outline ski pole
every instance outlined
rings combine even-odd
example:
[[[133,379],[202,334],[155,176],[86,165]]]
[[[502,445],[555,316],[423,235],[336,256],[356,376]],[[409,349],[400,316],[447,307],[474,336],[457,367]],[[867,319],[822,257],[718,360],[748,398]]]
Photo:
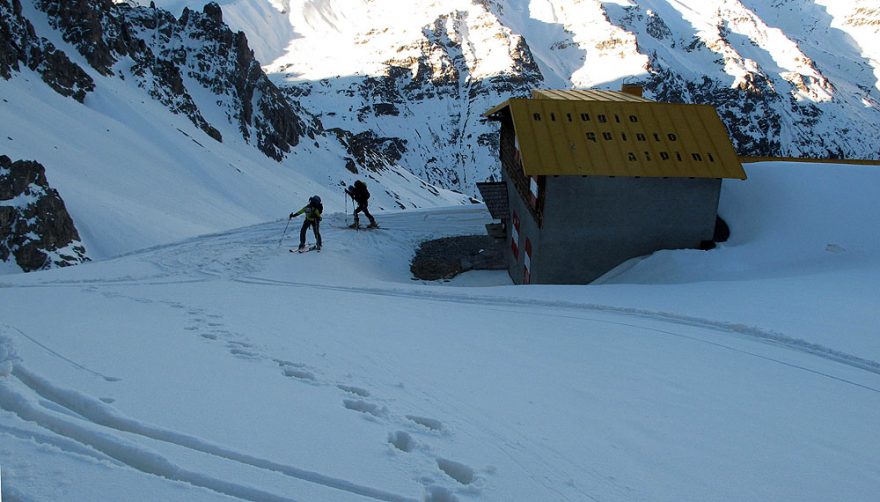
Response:
[[[279,244],[278,246],[280,247],[283,241],[283,239],[286,234],[287,228],[288,230],[289,224],[291,219],[289,217],[287,223],[283,232],[280,241],[279,239]]]
[[[347,202],[348,198],[345,189],[343,189],[343,194],[345,210],[345,215],[346,213],[345,219],[345,223],[347,227],[348,224],[347,214],[348,208]]]

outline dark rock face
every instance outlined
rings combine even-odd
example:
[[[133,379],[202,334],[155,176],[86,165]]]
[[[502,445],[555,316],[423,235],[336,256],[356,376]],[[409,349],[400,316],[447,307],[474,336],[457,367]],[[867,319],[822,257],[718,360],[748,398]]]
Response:
[[[48,15],[50,25],[61,32],[64,40],[74,46],[92,67],[103,76],[124,78],[130,71],[141,87],[175,113],[184,115],[214,140],[223,141],[220,131],[205,119],[189,87],[193,80],[216,95],[216,100],[225,110],[228,119],[248,142],[254,141],[259,149],[269,157],[280,161],[304,134],[311,134],[283,93],[265,76],[243,32],[234,33],[223,23],[221,8],[215,3],[208,3],[201,13],[184,9],[179,20],[164,10],[104,0],[37,0],[35,5]],[[10,58],[0,55],[0,74],[3,74],[3,61]],[[0,0],[0,9],[10,1]]]
[[[436,280],[449,279],[463,272],[470,270],[504,270],[507,266],[504,255],[505,241],[501,239],[496,239],[486,235],[449,237],[423,242],[417,251],[411,263],[411,271],[414,277],[423,280]]]
[[[602,5],[614,24],[638,36],[643,33],[659,42],[651,51],[642,51],[648,58],[646,77],[639,77],[648,98],[663,102],[712,104],[728,129],[737,152],[747,156],[779,156],[832,158],[878,158],[880,151],[870,133],[859,134],[860,123],[873,129],[877,106],[875,86],[856,85],[861,100],[853,100],[852,92],[837,88],[830,78],[809,56],[809,42],[804,42],[805,52],[798,58],[799,70],[782,73],[772,67],[753,65],[743,66],[737,47],[745,30],[761,30],[758,21],[740,17],[738,31],[730,29],[732,13],[719,11],[717,38],[710,45],[697,33],[673,32],[657,12],[642,5],[618,6]],[[682,71],[681,58],[688,58],[692,54],[713,62],[700,68],[702,75]],[[721,69],[728,64],[744,67],[742,75],[734,76]],[[765,2],[765,13],[784,8],[785,2]],[[803,25],[812,24],[806,16]],[[792,38],[799,46],[801,42],[796,36]],[[836,76],[837,83],[847,83]],[[861,12],[868,18],[871,13]]]
[[[7,80],[13,77],[13,72],[20,72],[22,65],[40,74],[45,83],[61,95],[83,102],[87,93],[93,91],[95,86],[91,77],[78,65],[70,61],[66,54],[58,49],[49,41],[36,35],[33,25],[22,14],[20,0],[0,0],[0,77]]]
[[[406,140],[398,138],[378,137],[373,131],[368,130],[358,134],[354,134],[340,129],[331,129],[327,131],[336,134],[340,141],[354,157],[352,164],[345,167],[356,174],[355,162],[369,170],[376,172],[385,169],[390,164],[397,162],[401,157],[406,147]]]
[[[14,258],[17,265],[25,272],[78,264],[88,260],[86,253],[74,224],[58,192],[49,186],[43,165],[33,161],[13,161],[5,155],[0,155],[0,261],[7,261]]]
[[[73,44],[86,59],[90,65],[104,75],[113,74],[111,67],[116,61],[114,53],[126,55],[133,50],[132,41],[126,30],[120,28],[118,24],[104,22],[104,14],[112,8],[113,4],[111,0],[80,1],[76,0],[39,0],[36,5],[48,14],[54,27],[62,30],[66,42]]]
[[[506,98],[528,96],[532,88],[542,87],[544,77],[524,38],[511,34],[508,50],[512,60],[511,67],[502,74],[474,75],[481,70],[467,61],[470,48],[462,45],[467,39],[468,13],[454,12],[438,17],[421,28],[422,37],[396,49],[396,53],[407,55],[394,57],[384,62],[384,74],[347,78],[345,85],[334,87],[331,79],[310,83],[298,83],[285,89],[289,97],[308,101],[308,97],[333,92],[340,101],[351,105],[349,111],[357,114],[358,124],[329,129],[341,139],[355,165],[347,167],[352,171],[375,171],[396,163],[405,166],[413,173],[431,183],[469,193],[475,180],[481,180],[493,173],[472,173],[475,165],[480,169],[498,169],[494,162],[484,161],[497,153],[498,133],[492,124],[486,124],[479,114]],[[416,130],[414,135],[389,135],[385,131]],[[500,8],[490,2],[475,0],[488,10]]]
[[[258,148],[271,158],[281,160],[291,147],[296,146],[307,127],[295,112],[283,93],[268,79],[249,46],[245,34],[241,32],[233,33],[222,21],[222,14],[218,5],[213,3],[205,6],[203,15],[185,10],[177,24],[181,32],[177,36],[200,42],[185,55],[182,62],[188,75],[216,94],[228,98],[230,102],[227,113],[232,121],[237,122],[242,136],[247,140],[256,139]]]
[[[717,81],[705,77],[699,82],[687,81],[668,69],[659,64],[651,71],[644,84],[644,88],[656,101],[674,103],[709,103],[714,105],[721,119],[727,127],[738,154],[756,156],[780,156],[784,154],[783,146],[780,142],[783,118],[780,114],[778,105],[784,97],[770,90],[767,81],[759,78],[748,79],[744,89],[732,89]]]

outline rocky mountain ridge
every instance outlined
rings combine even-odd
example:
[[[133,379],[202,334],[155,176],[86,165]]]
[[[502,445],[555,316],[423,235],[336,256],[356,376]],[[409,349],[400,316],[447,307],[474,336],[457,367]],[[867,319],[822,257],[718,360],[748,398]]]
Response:
[[[33,25],[22,13],[22,5],[20,0],[0,0],[0,77],[8,80],[24,66],[38,73],[46,84],[61,95],[71,97],[80,102],[84,100],[86,93],[94,91],[94,81],[90,76],[45,38],[37,36]]]
[[[393,160],[432,182],[473,194],[474,182],[497,174],[495,129],[481,121],[480,113],[507,98],[527,95],[532,88],[619,88],[623,82],[642,84],[649,99],[668,102],[707,103],[716,106],[741,155],[831,158],[880,158],[880,61],[878,9],[864,0],[781,0],[769,3],[757,0],[717,0],[600,2],[595,0],[457,0],[443,3],[421,0],[401,6],[390,0],[354,1],[343,5],[321,0],[270,0],[297,35],[274,51],[275,60],[265,66],[271,78],[305,108],[322,117],[326,126],[355,136],[369,134],[396,145]],[[223,5],[224,10],[237,12],[242,2],[232,0]]]
[[[187,81],[191,79],[225,101],[224,105],[228,121],[237,125],[240,133],[246,141],[254,141],[260,150],[273,159],[279,160],[295,146],[304,134],[305,125],[275,86],[266,78],[248,45],[246,36],[241,32],[234,33],[223,23],[222,12],[217,4],[208,4],[199,12],[185,9],[178,19],[166,11],[152,7],[143,7],[103,0],[81,2],[68,0],[38,0],[34,5],[47,14],[51,25],[62,33],[65,41],[75,46],[90,65],[102,75],[124,77],[129,74],[156,99],[176,113],[183,114],[215,141],[223,141],[222,135],[217,128],[206,120],[192,95],[199,90],[188,88]]]

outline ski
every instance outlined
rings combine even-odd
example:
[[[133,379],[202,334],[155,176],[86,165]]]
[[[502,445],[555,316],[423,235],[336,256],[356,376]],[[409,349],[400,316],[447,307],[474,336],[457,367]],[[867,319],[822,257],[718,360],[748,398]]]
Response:
[[[347,226],[338,226],[334,227],[337,228],[348,230],[364,231],[381,230],[388,230],[388,228],[379,226],[372,227],[368,226],[359,227]]]
[[[316,245],[310,245],[306,247],[301,249],[296,248],[288,250],[292,253],[300,253],[298,254],[304,253],[315,250],[320,253],[320,249],[318,249]]]

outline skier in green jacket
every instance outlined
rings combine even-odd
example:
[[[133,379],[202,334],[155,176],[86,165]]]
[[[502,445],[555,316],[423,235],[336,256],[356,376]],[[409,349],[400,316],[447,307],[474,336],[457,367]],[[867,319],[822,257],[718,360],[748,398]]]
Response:
[[[300,241],[298,249],[301,252],[305,250],[306,232],[311,225],[316,241],[315,249],[320,251],[322,246],[322,241],[320,233],[320,222],[322,218],[323,205],[319,196],[315,195],[310,197],[308,205],[296,212],[289,215],[289,220],[304,213],[306,215],[300,231]]]

